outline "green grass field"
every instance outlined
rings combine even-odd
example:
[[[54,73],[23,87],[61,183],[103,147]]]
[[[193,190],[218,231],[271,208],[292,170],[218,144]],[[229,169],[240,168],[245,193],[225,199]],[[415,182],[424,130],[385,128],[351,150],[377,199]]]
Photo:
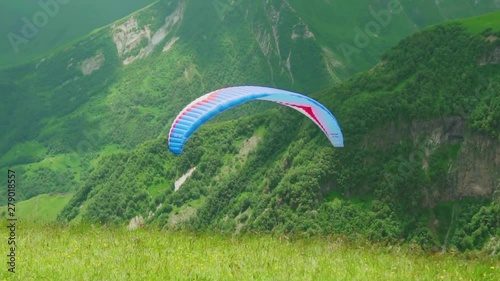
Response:
[[[499,26],[500,18],[500,11],[495,12],[489,13],[480,17],[476,17],[458,21],[460,22],[466,26],[469,30],[470,31],[475,33],[479,33],[483,31],[488,28],[490,28],[495,31],[496,31],[500,30],[500,24]]]
[[[11,163],[17,160],[22,159],[26,159],[26,162],[35,162],[32,160],[41,160],[44,155],[45,157],[46,149],[44,146],[40,144],[35,141],[29,141],[31,142],[19,143],[15,144],[9,152],[0,157],[0,166],[5,166],[7,163]],[[26,163],[21,163],[24,164]]]
[[[16,218],[23,220],[31,220],[35,221],[44,222],[55,221],[57,215],[63,208],[67,204],[70,199],[72,194],[54,194],[56,195],[43,194],[21,202],[16,205]],[[0,214],[2,214],[2,219],[5,214],[7,210],[7,206],[0,206]]]
[[[222,280],[497,280],[500,276],[500,264],[497,260],[475,257],[466,258],[452,255],[429,255],[407,248],[378,246],[365,243],[348,243],[339,238],[328,237],[305,239],[289,239],[265,236],[248,236],[232,237],[213,234],[200,234],[174,233],[151,229],[140,229],[136,231],[129,231],[124,228],[108,228],[88,226],[78,226],[68,227],[19,221],[17,231],[16,274],[8,273],[5,262],[0,274],[0,280]],[[7,244],[2,247],[7,252]]]

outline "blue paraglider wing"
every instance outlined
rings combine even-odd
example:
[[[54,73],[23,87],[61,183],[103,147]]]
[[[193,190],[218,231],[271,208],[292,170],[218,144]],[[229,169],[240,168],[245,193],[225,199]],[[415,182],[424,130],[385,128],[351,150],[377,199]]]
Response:
[[[169,149],[176,154],[180,154],[186,141],[202,124],[223,111],[252,100],[262,100],[275,102],[293,108],[302,113],[312,120],[324,133],[328,138],[334,147],[343,147],[343,138],[342,133],[337,121],[333,115],[328,109],[318,102],[311,98],[300,94],[274,88],[253,86],[240,86],[238,87],[230,87],[217,90],[204,95],[193,101],[182,110],[175,119],[171,127],[168,140]]]

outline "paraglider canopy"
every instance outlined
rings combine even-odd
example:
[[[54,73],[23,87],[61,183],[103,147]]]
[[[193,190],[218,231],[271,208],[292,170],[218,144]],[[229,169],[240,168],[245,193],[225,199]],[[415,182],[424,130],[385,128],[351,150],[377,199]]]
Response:
[[[324,106],[312,98],[296,93],[274,88],[255,86],[238,86],[220,89],[206,94],[193,101],[182,110],[175,119],[171,127],[168,140],[169,149],[176,154],[180,154],[186,141],[200,126],[211,118],[223,111],[252,100],[263,100],[278,103],[292,108],[300,112],[305,115],[315,123],[324,133],[328,138],[334,147],[343,147],[343,135],[336,119],[330,111]]]

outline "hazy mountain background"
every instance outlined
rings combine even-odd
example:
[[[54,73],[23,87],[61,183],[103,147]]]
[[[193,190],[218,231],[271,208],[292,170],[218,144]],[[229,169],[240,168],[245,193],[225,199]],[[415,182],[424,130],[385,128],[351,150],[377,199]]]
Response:
[[[140,214],[148,223],[174,228],[215,229],[225,232],[259,231],[308,233],[340,233],[387,241],[410,240],[427,247],[490,248],[498,242],[499,204],[495,196],[499,182],[499,29],[499,1],[283,1],[130,1],[97,3],[72,0],[65,4],[49,0],[23,5],[5,1],[2,31],[0,89],[4,98],[0,108],[0,167],[15,169],[20,175],[18,199],[26,199],[26,209],[52,204],[58,209],[47,214],[64,222],[126,223]],[[207,92],[224,86],[244,84],[273,86],[312,95],[335,113],[344,131],[346,148],[334,150],[316,128],[296,112],[256,102],[223,114],[194,135],[181,156],[175,157],[167,151],[165,135],[175,115],[191,100]],[[22,34],[24,14],[30,20],[50,2],[59,9],[15,54],[7,34]],[[177,192],[174,182],[191,169],[192,174]],[[454,20],[419,32],[424,26]],[[489,13],[466,21],[457,19]],[[35,216],[43,212],[36,209],[28,214]]]
[[[110,24],[154,2],[153,0],[100,1],[70,0],[48,0],[18,1],[0,0],[0,15],[1,21],[0,32],[3,36],[0,42],[0,65],[18,65],[51,53],[55,53],[70,42],[76,41],[87,36],[90,32]]]

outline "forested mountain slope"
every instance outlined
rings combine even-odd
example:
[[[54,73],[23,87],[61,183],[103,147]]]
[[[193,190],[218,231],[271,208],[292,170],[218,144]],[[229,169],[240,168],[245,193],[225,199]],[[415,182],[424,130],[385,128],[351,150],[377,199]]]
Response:
[[[73,191],[100,157],[120,151],[127,151],[146,141],[164,134],[168,124],[183,105],[204,92],[230,85],[253,84],[279,87],[308,94],[327,88],[357,71],[372,68],[384,51],[408,34],[427,24],[439,21],[499,9],[496,1],[481,1],[471,7],[468,1],[460,1],[451,7],[446,3],[429,2],[363,1],[348,3],[314,2],[306,5],[299,1],[235,1],[230,4],[223,1],[186,0],[182,1],[159,1],[113,24],[94,31],[89,35],[51,53],[34,62],[0,70],[0,88],[4,102],[0,104],[0,167],[16,168],[23,174],[18,199],[28,199],[38,194]],[[71,2],[66,5],[59,5],[59,12],[31,43],[48,46],[50,40],[44,35],[57,33],[58,22],[76,10],[80,2]],[[252,105],[236,110],[223,118],[230,119],[251,111]],[[26,7],[26,14],[37,9],[38,5]],[[11,2],[8,9],[19,11]],[[83,22],[79,32],[87,27]]]
[[[140,214],[150,223],[173,228],[184,227],[192,229],[228,232],[264,231],[301,234],[339,233],[354,237],[362,236],[377,240],[414,242],[426,247],[456,247],[461,250],[483,247],[492,251],[498,248],[500,209],[497,193],[500,177],[499,115],[500,95],[498,13],[465,21],[431,27],[404,40],[385,54],[377,66],[331,89],[312,95],[335,113],[343,129],[345,148],[334,148],[312,122],[291,109],[279,108],[236,120],[214,123],[203,127],[188,141],[184,153],[176,157],[168,151],[164,137],[147,142],[130,152],[103,157],[58,218],[63,221],[81,220],[108,223],[123,223]],[[174,181],[192,168],[196,168],[181,188],[175,192]],[[486,23],[497,29],[487,28],[479,33],[472,32]]]

